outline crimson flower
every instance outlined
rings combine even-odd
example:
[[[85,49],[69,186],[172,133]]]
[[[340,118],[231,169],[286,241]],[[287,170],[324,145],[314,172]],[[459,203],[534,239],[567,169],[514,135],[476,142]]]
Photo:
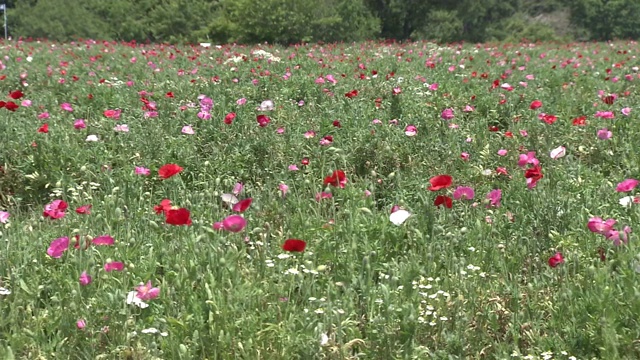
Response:
[[[539,100],[534,100],[530,105],[529,109],[534,110],[540,108],[542,106],[542,102]]]
[[[184,225],[188,226],[192,224],[192,221],[190,217],[190,211],[185,208],[180,208],[178,209],[171,209],[165,212],[165,221],[167,224],[179,226]]]
[[[550,125],[551,125],[557,120],[557,116],[549,114],[544,114],[541,118],[542,121]]]
[[[232,209],[234,212],[238,212],[241,213],[247,210],[250,206],[252,202],[252,198],[246,198],[248,199],[244,199],[233,205]]]
[[[438,207],[441,205],[443,205],[447,208],[452,208],[452,200],[449,196],[443,195],[439,195],[435,198],[434,203],[434,205]]]
[[[345,97],[350,98],[350,99],[357,96],[358,94],[358,90],[352,90],[352,91],[345,93]]]
[[[287,239],[282,246],[283,250],[290,252],[302,252],[304,251],[306,247],[306,243],[304,240],[294,239]]]
[[[19,108],[19,105],[18,105],[12,101],[9,101],[8,103],[7,101],[4,107],[8,110],[14,112]]]
[[[578,117],[573,119],[572,124],[574,126],[586,126],[586,121],[587,117],[583,115],[583,116]]]
[[[337,187],[344,188],[347,182],[346,176],[344,171],[342,170],[335,170],[332,174],[331,176],[327,176],[324,180],[323,184],[326,186],[327,185],[331,185],[335,187]]]
[[[49,130],[48,123],[46,123],[42,125],[37,131],[39,133],[48,133]]]
[[[92,205],[90,204],[86,204],[88,205],[79,206],[81,207],[76,208],[75,212],[78,214],[81,214],[90,215],[91,212],[90,212]]]
[[[556,252],[554,255],[549,258],[548,263],[550,267],[554,268],[565,261],[561,253],[560,252]]]
[[[48,217],[52,219],[59,219],[65,217],[65,211],[69,205],[63,200],[54,200],[54,201],[46,205],[43,212],[43,215],[45,218]]]
[[[452,184],[452,177],[449,175],[438,175],[436,176],[431,178],[429,181],[431,185],[429,188],[430,191],[436,191],[450,187]]]
[[[167,164],[163,166],[158,170],[158,172],[159,176],[163,179],[167,179],[179,173],[183,170],[183,168],[176,164]]]
[[[167,211],[171,210],[171,200],[167,199],[163,199],[159,205],[154,206],[154,210],[156,214],[166,213]]]
[[[19,90],[15,90],[9,94],[9,97],[12,99],[17,100],[23,97],[25,95]]]
[[[541,166],[537,165],[531,168],[527,169],[524,176],[525,176],[527,184],[527,187],[530,189],[535,187],[537,182],[538,181],[544,177],[544,176],[541,171]]]
[[[236,116],[236,113],[232,112],[226,115],[224,119],[224,123],[228,125],[231,125]]]
[[[256,120],[257,121],[259,126],[261,127],[265,127],[269,124],[271,120],[268,116],[261,114],[262,115],[257,115]]]

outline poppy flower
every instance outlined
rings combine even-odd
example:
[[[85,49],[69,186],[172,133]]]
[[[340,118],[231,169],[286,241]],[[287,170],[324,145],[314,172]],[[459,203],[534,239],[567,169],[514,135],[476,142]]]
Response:
[[[449,175],[438,175],[436,176],[431,178],[429,181],[431,185],[429,188],[430,191],[436,191],[450,187],[452,184],[452,177]]]
[[[192,224],[192,220],[190,218],[190,213],[188,209],[184,208],[180,208],[178,209],[171,209],[165,212],[165,221],[167,224],[179,226],[184,225],[188,225],[188,226]]]
[[[345,97],[349,98],[350,99],[356,97],[358,94],[358,90],[352,90],[352,91],[345,93]]]
[[[252,203],[252,198],[248,198],[240,201],[233,205],[232,209],[234,212],[238,212],[241,213],[245,211],[249,208]]]
[[[617,184],[616,191],[619,192],[627,192],[631,191],[638,185],[639,181],[635,179],[627,179]]]
[[[540,119],[544,122],[550,125],[552,125],[556,120],[557,122],[557,116],[549,114],[541,114]]]
[[[152,300],[158,297],[160,292],[160,289],[152,286],[151,281],[148,281],[147,283],[139,286],[135,288],[137,292],[136,296],[141,300],[145,301]]]
[[[7,101],[4,107],[8,110],[14,112],[19,108],[19,105],[18,105],[12,101]]]
[[[346,176],[344,171],[342,170],[335,170],[332,174],[331,176],[327,176],[324,180],[323,184],[326,186],[329,185],[336,187],[344,188],[347,182]]]
[[[257,121],[259,126],[261,127],[265,127],[269,124],[271,120],[268,116],[261,114],[262,115],[257,115],[256,120]]]
[[[525,176],[527,184],[527,187],[530,189],[535,187],[537,182],[538,181],[544,177],[544,176],[541,171],[541,166],[537,165],[531,168],[530,168],[525,171]]]
[[[456,200],[471,200],[474,198],[475,194],[473,188],[464,186],[459,186],[454,190],[453,194],[453,198]]]
[[[48,123],[46,123],[42,125],[37,131],[39,133],[48,133],[49,129]]]
[[[25,95],[19,90],[14,90],[16,91],[12,91],[9,95],[10,98],[14,100],[17,100],[23,97]]]
[[[236,116],[236,113],[232,112],[230,113],[229,113],[225,116],[224,120],[223,120],[225,124],[230,125],[231,125]]]
[[[86,204],[88,205],[79,206],[81,207],[76,208],[75,212],[78,214],[81,214],[90,215],[91,212],[90,212],[92,205],[90,204]]]
[[[59,219],[65,217],[65,211],[69,205],[65,201],[61,200],[54,200],[54,201],[46,205],[43,212],[43,215],[45,218],[48,217],[52,219]]]
[[[542,102],[539,100],[535,100],[533,101],[532,101],[529,108],[532,110],[538,109],[538,108],[542,107]]]
[[[293,252],[302,252],[304,251],[306,247],[306,243],[304,240],[294,239],[287,239],[284,243],[282,247],[284,251]]]
[[[166,213],[167,211],[171,210],[171,200],[167,199],[163,199],[159,205],[154,206],[154,210],[156,214]]]
[[[113,262],[106,263],[104,266],[104,270],[107,272],[118,271],[122,271],[124,268],[124,263],[115,261],[111,261]]]
[[[121,114],[121,110],[117,110],[107,109],[109,110],[105,110],[103,114],[104,114],[105,117],[117,120],[119,119]]]
[[[230,215],[222,221],[222,227],[227,231],[228,231],[236,233],[241,231],[246,227],[247,223],[246,219],[239,215]]]
[[[159,176],[163,179],[167,179],[179,173],[183,170],[183,168],[176,164],[167,164],[163,166],[158,170],[158,172]]]
[[[581,117],[574,118],[572,121],[572,125],[575,126],[586,126],[586,121],[587,117],[585,116],[579,116]]]
[[[60,258],[64,252],[68,249],[69,245],[69,238],[67,237],[63,237],[56,239],[51,242],[47,252],[48,255],[53,258]]]
[[[97,245],[104,245],[109,246],[114,244],[114,238],[108,235],[103,235],[97,237],[92,240],[92,244]]]
[[[449,196],[443,195],[439,195],[435,198],[434,203],[434,204],[436,207],[440,207],[440,205],[444,205],[447,208],[452,208],[452,200]]]
[[[560,252],[556,252],[553,256],[549,258],[548,263],[550,267],[554,268],[565,261],[561,253]]]

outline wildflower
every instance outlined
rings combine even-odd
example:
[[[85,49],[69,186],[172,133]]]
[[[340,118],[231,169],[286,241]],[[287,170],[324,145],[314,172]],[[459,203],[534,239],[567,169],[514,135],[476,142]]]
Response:
[[[323,183],[325,186],[330,185],[334,186],[335,187],[345,188],[346,182],[347,184],[347,179],[344,171],[342,170],[336,170],[331,174],[333,175],[328,176],[325,178]]]
[[[73,109],[71,104],[67,103],[62,103],[60,106],[61,110],[67,111],[69,112],[73,112]]]
[[[436,191],[450,187],[452,183],[452,177],[449,175],[438,175],[433,177],[429,180],[429,181],[431,185],[428,189],[431,191]]]
[[[501,204],[500,204],[502,193],[501,189],[495,189],[488,193],[489,194],[485,197],[489,200],[488,208],[490,206],[500,207]]]
[[[233,205],[232,209],[234,212],[238,212],[241,213],[247,210],[251,204],[252,202],[252,198],[246,198],[248,199],[244,199]]]
[[[152,300],[158,297],[160,292],[160,289],[156,287],[153,287],[150,280],[147,283],[136,287],[137,294],[136,295],[139,299],[145,301]]]
[[[246,227],[247,223],[247,222],[242,216],[238,215],[231,215],[224,219],[222,223],[223,227],[226,231],[228,231],[236,233],[241,231]]]
[[[182,133],[187,135],[191,135],[195,134],[194,130],[193,130],[192,126],[188,125],[184,126],[183,127],[181,130]]]
[[[80,285],[85,286],[89,285],[92,281],[92,277],[89,275],[88,275],[86,271],[83,271],[80,276],[79,279],[79,281]]]
[[[256,120],[257,121],[259,126],[261,127],[265,127],[269,124],[271,120],[268,116],[264,115],[260,114],[262,115],[257,115]]]
[[[178,165],[174,164],[166,164],[161,167],[158,171],[159,176],[163,179],[167,179],[179,173],[184,169]]]
[[[54,201],[46,205],[43,212],[43,215],[45,218],[48,217],[52,219],[59,219],[65,217],[65,211],[69,205],[65,201],[61,200],[54,200]]]
[[[134,172],[137,175],[141,175],[146,176],[150,175],[150,169],[144,167],[140,167],[136,166]]]
[[[7,223],[10,215],[9,212],[4,211],[0,211],[0,223],[4,223],[3,224]]]
[[[74,127],[77,131],[78,130],[86,128],[86,123],[85,125],[84,119],[76,119],[74,122]]]
[[[99,140],[97,135],[88,135],[85,141],[90,142],[97,142]]]
[[[392,208],[392,212],[389,218],[391,222],[395,225],[399,226],[403,224],[411,215],[411,213],[407,211],[402,209],[398,209],[394,211]]]
[[[554,149],[550,152],[550,157],[555,160],[563,157],[566,155],[566,148],[562,146],[559,147]]]
[[[60,258],[64,252],[68,249],[69,245],[69,238],[67,237],[62,237],[52,241],[47,251],[47,254],[53,258]]]
[[[631,191],[638,185],[639,181],[635,179],[627,179],[617,184],[616,191],[619,192],[627,192]]]
[[[549,258],[548,263],[550,267],[554,268],[565,261],[561,253],[560,252],[556,252],[554,255]]]
[[[460,186],[455,189],[453,193],[453,197],[455,200],[459,200],[464,199],[469,200],[473,199],[475,194],[473,188],[464,186]]]
[[[449,196],[443,195],[439,195],[435,198],[434,203],[434,205],[438,207],[440,207],[440,205],[444,205],[447,208],[452,208],[452,200]]]
[[[190,216],[190,211],[185,208],[180,208],[176,209],[170,209],[165,212],[165,221],[167,224],[179,226],[184,225],[190,226],[192,223]]]
[[[597,137],[601,140],[607,140],[611,138],[613,133],[606,128],[604,128],[597,131]]]
[[[107,272],[118,271],[122,271],[124,268],[124,263],[120,262],[113,261],[111,262],[105,263],[104,268],[105,271]]]
[[[149,305],[137,297],[138,292],[136,291],[132,291],[127,294],[126,301],[127,304],[133,304],[143,309],[148,307]]]
[[[450,120],[454,118],[454,114],[453,109],[450,108],[444,109],[441,114],[441,118],[444,120]]]
[[[416,135],[417,135],[417,130],[416,126],[412,125],[408,125],[405,129],[405,135],[412,137]]]
[[[543,106],[542,102],[539,100],[535,100],[533,101],[532,101],[529,107],[531,110],[535,110]]]
[[[543,178],[544,176],[541,171],[541,167],[538,165],[535,166],[526,170],[524,175],[526,179],[527,187],[530,189],[534,188],[539,180]]]
[[[287,239],[284,243],[282,247],[284,251],[293,252],[302,252],[304,251],[306,247],[306,243],[304,240],[294,239]]]
[[[81,207],[76,208],[75,212],[78,214],[90,215],[91,212],[90,212],[92,205],[90,204],[86,204],[88,205],[79,206]]]

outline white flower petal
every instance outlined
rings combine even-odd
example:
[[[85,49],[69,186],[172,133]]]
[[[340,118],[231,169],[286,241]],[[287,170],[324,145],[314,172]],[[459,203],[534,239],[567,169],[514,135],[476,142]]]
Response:
[[[397,210],[390,215],[390,221],[394,224],[398,226],[402,224],[409,218],[411,214],[408,211],[404,210]]]

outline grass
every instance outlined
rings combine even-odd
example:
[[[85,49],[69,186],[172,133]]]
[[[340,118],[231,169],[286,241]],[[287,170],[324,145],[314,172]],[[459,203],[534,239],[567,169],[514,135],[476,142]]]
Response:
[[[614,218],[618,232],[639,222],[638,204],[620,205],[620,199],[635,194],[616,192],[618,182],[639,177],[636,145],[640,140],[636,63],[637,43],[494,44],[441,47],[428,43],[390,44],[374,42],[285,48],[228,46],[209,48],[161,45],[139,46],[88,41],[74,43],[4,42],[0,87],[2,94],[22,90],[16,112],[0,107],[0,209],[11,214],[0,226],[0,357],[4,359],[496,359],[637,359],[640,355],[638,273],[640,261],[636,235],[616,246],[615,232],[592,233],[586,225],[593,217]],[[234,213],[221,195],[231,193],[236,183],[245,184],[237,198],[254,200],[242,215],[248,224],[240,233],[211,227]],[[127,295],[148,280],[161,291],[144,309],[126,301]],[[168,212],[153,210],[164,199],[190,212],[191,225],[167,225]],[[524,172],[535,164],[518,165],[519,156],[535,150],[543,177],[528,189]],[[451,208],[433,205],[437,195],[451,196],[460,185],[475,189],[474,200],[454,199]],[[44,205],[62,199],[70,205],[62,218],[43,217]],[[450,187],[430,192],[430,179],[445,173],[454,178]],[[76,234],[83,245],[104,234],[114,239],[114,244],[73,247]],[[285,252],[283,245],[290,237],[306,241],[304,252]],[[412,215],[398,226],[389,220],[394,204]],[[184,170],[164,180],[157,171],[165,164],[177,164]],[[209,120],[200,119],[201,94],[213,100]],[[71,238],[65,252],[47,254],[54,239]],[[337,170],[345,171],[345,188],[323,181]],[[500,206],[492,206],[486,197],[494,188],[503,191]],[[552,159],[550,151],[564,145],[567,156]],[[105,271],[105,263],[123,262],[122,271]],[[605,128],[613,133],[609,140],[599,140],[598,131]],[[564,261],[553,268],[548,260],[558,252]],[[599,111],[613,111],[614,120],[593,116]],[[78,281],[83,271],[93,278],[86,287]],[[108,109],[122,111],[118,120],[104,116]],[[257,110],[266,99],[274,102],[273,110]],[[270,124],[258,127],[259,114],[269,116]],[[90,214],[77,214],[74,209],[91,204]],[[418,128],[415,137],[404,134],[408,124]],[[149,175],[135,174],[135,166],[151,169]],[[452,108],[454,117],[443,121],[441,113]],[[587,116],[584,126],[572,124],[579,116]],[[75,120],[84,118],[85,128],[74,129]],[[529,109],[534,99],[543,102],[541,109]],[[223,121],[228,113],[237,114],[230,125]],[[542,113],[558,116],[541,122]],[[279,58],[269,60],[258,48]],[[315,200],[322,191],[332,196]],[[182,133],[190,125],[194,134]]]

